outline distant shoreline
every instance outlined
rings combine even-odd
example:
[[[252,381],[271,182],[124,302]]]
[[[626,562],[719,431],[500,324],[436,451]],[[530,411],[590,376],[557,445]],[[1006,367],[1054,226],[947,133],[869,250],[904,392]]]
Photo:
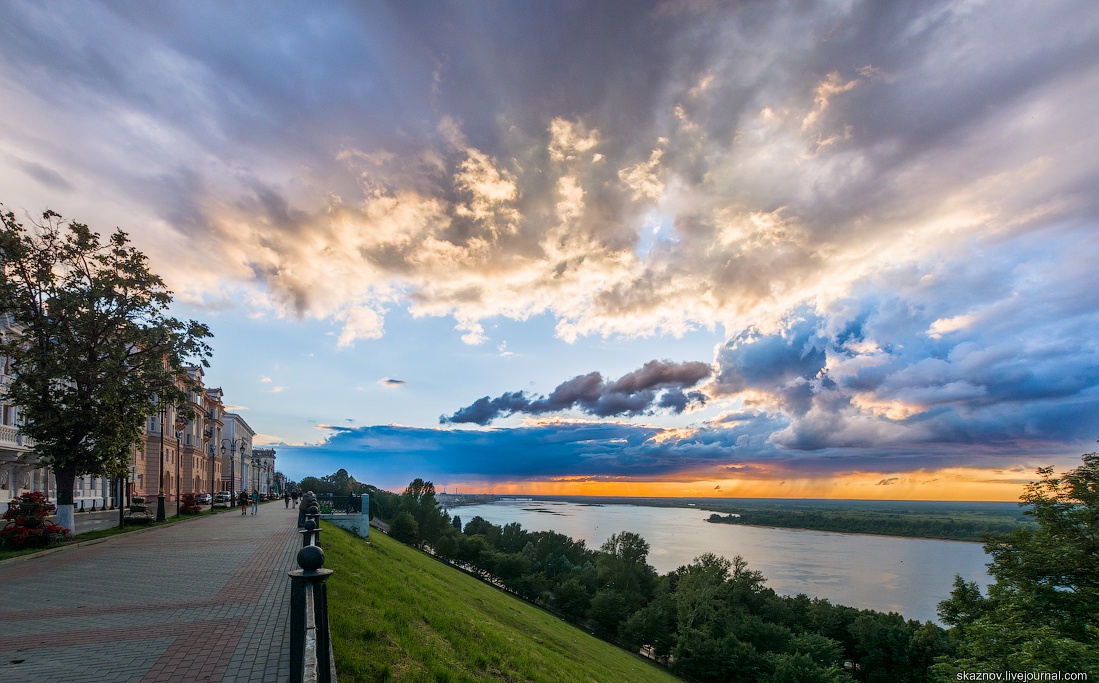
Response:
[[[528,506],[534,503],[593,505],[624,505],[697,509],[713,513],[706,521],[711,523],[877,536],[982,543],[985,535],[1000,535],[1031,523],[1016,503],[972,501],[878,501],[819,499],[629,498],[563,496],[524,496],[464,495],[460,497],[447,496],[444,505],[449,508],[506,501]]]

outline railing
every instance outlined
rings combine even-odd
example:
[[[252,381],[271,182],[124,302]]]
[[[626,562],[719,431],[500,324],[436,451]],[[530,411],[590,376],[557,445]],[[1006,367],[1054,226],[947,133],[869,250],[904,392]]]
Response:
[[[363,496],[320,496],[317,500],[321,513],[326,514],[341,513],[354,514],[363,513],[362,506]]]
[[[30,448],[35,444],[34,440],[21,434],[18,427],[9,425],[0,425],[0,444],[22,448]]]
[[[324,552],[318,544],[320,531],[318,527],[319,507],[312,503],[306,513],[306,520],[302,531],[303,545],[296,558],[299,570],[288,572],[291,580],[290,663],[290,683],[335,683],[336,677],[329,626],[326,581],[334,571],[323,568]]]

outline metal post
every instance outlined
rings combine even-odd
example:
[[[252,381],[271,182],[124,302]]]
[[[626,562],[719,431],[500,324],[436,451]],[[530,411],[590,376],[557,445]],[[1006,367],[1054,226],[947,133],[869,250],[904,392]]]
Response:
[[[158,500],[156,518],[157,523],[166,521],[165,508],[164,473],[165,466],[164,453],[164,422],[166,414],[163,405],[160,411],[160,463]]]
[[[324,552],[317,546],[313,545],[300,549],[295,560],[301,569],[288,572],[291,582],[290,648],[290,683],[302,683],[307,680],[323,683],[332,683],[334,675],[327,605],[326,581],[334,571],[323,568]]]
[[[176,433],[177,444],[176,457],[176,504],[176,517],[180,517],[180,501],[182,490],[180,468],[180,460],[181,440],[182,432],[177,430]],[[179,423],[177,418],[177,428]]]

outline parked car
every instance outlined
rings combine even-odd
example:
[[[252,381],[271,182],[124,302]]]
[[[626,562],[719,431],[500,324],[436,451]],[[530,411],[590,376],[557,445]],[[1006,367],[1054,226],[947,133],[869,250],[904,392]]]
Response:
[[[219,507],[228,508],[233,507],[233,501],[230,492],[226,491],[219,491],[214,495],[213,500],[212,507],[216,508]]]
[[[210,505],[212,502],[212,495],[208,493],[202,493],[197,495],[197,503],[200,505]]]

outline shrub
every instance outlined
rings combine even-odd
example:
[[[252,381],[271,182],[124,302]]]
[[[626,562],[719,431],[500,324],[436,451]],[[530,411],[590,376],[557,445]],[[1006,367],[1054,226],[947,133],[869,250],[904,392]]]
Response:
[[[14,499],[2,518],[9,521],[0,532],[0,541],[4,546],[19,549],[26,548],[45,547],[68,538],[70,531],[45,519],[56,510],[55,506],[49,503],[42,492],[28,492]]]

